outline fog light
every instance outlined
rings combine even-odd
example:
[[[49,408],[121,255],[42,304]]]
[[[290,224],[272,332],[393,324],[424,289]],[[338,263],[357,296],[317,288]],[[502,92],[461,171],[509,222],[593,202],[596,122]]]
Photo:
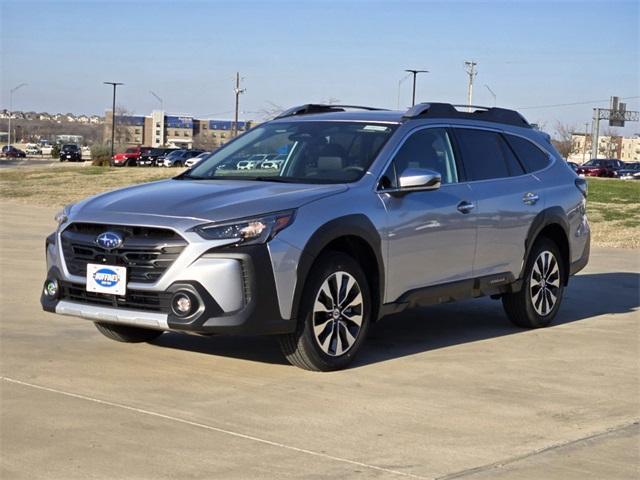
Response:
[[[58,284],[56,280],[52,280],[48,280],[45,282],[44,291],[44,295],[52,298],[57,296],[58,290]]]
[[[175,315],[181,317],[185,317],[191,314],[197,307],[197,300],[188,293],[183,291],[175,294],[172,299],[172,309]]]

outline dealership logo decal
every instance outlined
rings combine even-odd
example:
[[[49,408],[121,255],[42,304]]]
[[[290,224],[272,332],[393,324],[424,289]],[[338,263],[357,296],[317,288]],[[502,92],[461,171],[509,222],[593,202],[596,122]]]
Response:
[[[114,232],[104,232],[96,237],[95,243],[99,246],[105,249],[110,250],[115,249],[121,246],[123,242],[123,238],[118,234]]]
[[[94,273],[93,276],[94,281],[99,285],[103,287],[113,287],[117,285],[120,279],[119,275],[111,269],[107,268],[102,268]]]

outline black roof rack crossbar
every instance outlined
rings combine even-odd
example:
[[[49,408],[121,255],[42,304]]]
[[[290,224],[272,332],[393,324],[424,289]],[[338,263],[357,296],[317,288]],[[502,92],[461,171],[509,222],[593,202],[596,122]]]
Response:
[[[446,103],[420,103],[409,109],[402,117],[407,120],[421,118],[449,118],[468,119],[491,122],[506,124],[527,128],[531,128],[531,126],[525,118],[517,111],[502,108],[477,106],[459,105],[454,105]],[[456,107],[467,108],[471,108],[471,112],[457,110]]]
[[[321,113],[338,112],[345,111],[345,109],[357,109],[371,111],[376,111],[387,110],[385,109],[367,106],[347,105],[323,104],[304,104],[306,105],[297,106],[286,110],[274,118],[277,119],[293,116],[309,114]]]

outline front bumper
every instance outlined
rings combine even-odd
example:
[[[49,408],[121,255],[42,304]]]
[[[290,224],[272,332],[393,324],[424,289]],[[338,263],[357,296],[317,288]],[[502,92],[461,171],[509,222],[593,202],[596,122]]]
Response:
[[[59,286],[57,294],[53,297],[42,292],[41,305],[45,311],[78,317],[93,321],[127,325],[154,329],[208,334],[251,335],[290,333],[295,330],[295,322],[282,317],[279,306],[277,289],[268,245],[217,248],[208,251],[196,245],[184,252],[155,284],[128,283],[126,296],[120,297],[109,295],[87,293],[85,287],[86,279],[67,273],[65,266],[62,251],[59,247],[57,234],[52,234],[46,241],[48,272],[46,282],[55,280]],[[171,300],[174,294],[187,291],[197,302],[198,308],[186,317],[177,316],[171,308]]]

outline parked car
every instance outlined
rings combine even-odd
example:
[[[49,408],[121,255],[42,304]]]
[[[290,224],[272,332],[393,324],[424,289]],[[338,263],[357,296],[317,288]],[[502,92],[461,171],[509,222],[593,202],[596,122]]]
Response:
[[[60,153],[59,158],[60,162],[68,161],[72,162],[77,161],[82,161],[82,154],[81,150],[79,146],[75,144],[64,144],[60,149]]]
[[[617,177],[617,171],[624,168],[624,164],[621,160],[615,159],[592,159],[579,167],[577,171],[578,174],[583,176],[604,177]]]
[[[211,155],[211,152],[205,151],[194,157],[190,158],[186,160],[184,166],[188,168],[191,168],[204,159]]]
[[[157,166],[158,159],[164,156],[172,151],[177,150],[177,148],[171,148],[159,147],[157,148],[151,148],[142,152],[140,157],[137,163],[139,167],[140,166]]]
[[[91,320],[106,337],[123,342],[150,342],[166,331],[235,335],[268,334],[277,336],[284,356],[293,364],[306,369],[323,371],[344,368],[356,357],[373,322],[409,308],[487,295],[501,300],[508,318],[519,327],[537,328],[549,325],[557,314],[571,276],[588,264],[591,233],[586,215],[587,181],[575,175],[544,133],[533,128],[517,111],[476,107],[469,113],[446,103],[419,104],[404,112],[330,105],[306,105],[293,108],[239,136],[194,167],[173,178],[100,194],[64,208],[56,217],[59,227],[46,241],[47,272],[41,300],[44,310]],[[288,151],[287,163],[278,173],[270,169],[239,170],[239,161],[256,153],[271,154]]]
[[[617,174],[620,179],[633,179],[640,180],[640,162],[627,162],[622,170],[618,170]]]
[[[114,166],[135,166],[138,160],[144,152],[150,151],[152,147],[129,147],[124,152],[113,155],[112,164]]]
[[[6,146],[6,145],[2,147],[2,155],[7,158],[25,158],[27,154],[23,151],[13,146]]]
[[[41,151],[42,155],[49,156],[51,155],[53,148],[51,145],[44,145],[41,147]]]
[[[164,166],[164,160],[168,155],[177,150],[181,150],[178,148],[173,147],[171,148],[165,148],[161,149],[162,151],[163,152],[159,152],[155,158],[155,162],[150,165],[157,166]]]
[[[577,173],[578,169],[579,169],[579,165],[578,164],[574,162],[568,161],[567,163],[571,168],[573,171]]]
[[[196,156],[203,152],[200,150],[194,150],[180,149],[170,153],[164,158],[162,166],[167,167],[180,167],[184,166],[187,160]]]
[[[30,143],[25,146],[25,153],[29,155],[38,155],[42,154],[42,149],[36,144]]]

